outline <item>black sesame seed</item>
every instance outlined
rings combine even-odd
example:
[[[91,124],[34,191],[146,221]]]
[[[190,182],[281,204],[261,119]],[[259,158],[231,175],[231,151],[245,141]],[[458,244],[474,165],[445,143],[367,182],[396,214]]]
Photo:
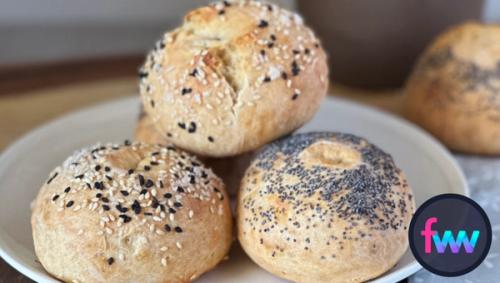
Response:
[[[145,172],[146,171],[150,171],[151,167],[147,165],[145,166],[144,167]]]
[[[186,124],[185,123],[179,122],[178,125],[181,129],[186,129]]]
[[[188,181],[192,184],[195,184],[195,176],[194,175],[190,175],[190,181]]]
[[[170,199],[172,196],[172,194],[170,193],[165,193],[164,196],[165,198]]]
[[[266,51],[263,49],[261,50],[260,51],[260,55],[264,57],[266,55]]]
[[[139,182],[140,186],[143,186],[145,183],[145,179],[143,175],[139,174],[138,177],[139,178]]]
[[[296,93],[294,93],[292,97],[292,100],[296,100],[297,99],[299,95]]]
[[[52,201],[56,201],[59,197],[59,195],[55,195],[54,197],[53,195]]]
[[[305,47],[304,53],[307,55],[311,54],[310,53],[310,49],[306,48]]]
[[[126,207],[124,207],[120,204],[119,204],[115,206],[116,209],[122,213],[126,213],[128,210],[128,208]]]
[[[109,211],[110,209],[111,208],[107,205],[102,205],[102,207],[105,211]]]
[[[84,175],[85,174],[79,174],[81,175],[75,176],[75,179],[83,179]]]
[[[129,169],[128,172],[129,176],[130,175],[134,173],[134,169]]]
[[[150,102],[151,107],[154,108],[155,106],[155,102],[156,101],[152,100]]]
[[[273,10],[273,6],[269,4],[267,6],[267,10],[270,12],[274,11]]]
[[[114,262],[114,258],[112,257],[108,258],[107,261],[108,265],[112,265]]]
[[[158,166],[160,164],[156,161],[152,161],[151,160],[150,165],[154,166]]]
[[[188,94],[192,92],[192,88],[182,88],[181,93],[183,95]]]
[[[141,207],[138,201],[136,200],[135,199],[131,207],[135,214],[140,214],[141,210]]]
[[[120,214],[119,217],[122,218],[124,223],[127,223],[131,221],[132,219],[132,218],[125,214]]]
[[[101,193],[97,193],[95,196],[98,198],[101,198],[102,196],[102,194]]]
[[[72,188],[68,187],[64,190],[65,193],[69,193],[71,189]]]
[[[198,71],[196,68],[194,69],[193,70],[189,75],[193,77],[195,77],[197,75]]]
[[[163,180],[162,182],[160,179],[159,184],[160,184],[160,188],[164,188]]]
[[[295,49],[291,51],[294,53],[292,54],[296,55],[300,54],[300,51]]]
[[[111,168],[107,166],[105,168],[105,172],[110,172],[111,170]]]
[[[271,40],[276,41],[276,36],[273,34],[270,35]]]
[[[57,172],[55,173],[54,174],[52,177],[51,176],[47,182],[47,184],[49,184],[58,176],[58,172]]]
[[[271,81],[271,78],[269,76],[265,76],[264,80],[262,81],[266,82],[266,83]]]
[[[138,74],[140,79],[146,78],[148,75],[148,73],[142,70],[140,70]]]
[[[103,197],[102,196],[101,201],[105,203],[109,203],[109,199],[107,197]]]
[[[227,1],[223,1],[224,6],[226,7],[230,7],[232,5]]]
[[[183,187],[179,186],[177,188],[177,192],[182,193],[186,192],[185,191]]]
[[[175,201],[174,206],[178,208],[182,207],[182,203],[176,202]]]
[[[298,66],[297,62],[294,60],[291,65],[292,67],[292,72],[293,76],[297,76],[299,74],[300,70],[300,68]]]
[[[96,165],[94,169],[96,170],[94,171],[100,171],[101,167],[100,165]]]
[[[196,132],[197,126],[197,124],[196,123],[192,121],[191,123],[190,121],[190,127],[188,128],[188,132],[191,133],[192,133]]]
[[[74,203],[74,202],[75,201],[71,200],[66,204],[66,208],[67,206],[68,208],[72,206]]]
[[[105,175],[106,179],[110,181],[114,180],[113,179],[111,176]]]
[[[167,224],[166,223],[164,227],[167,232],[170,232],[171,231],[171,227]]]
[[[212,136],[208,136],[208,141],[213,143],[214,142],[214,138]]]
[[[175,214],[176,212],[177,211],[173,208],[169,208],[169,213]]]
[[[274,47],[274,43],[272,42],[271,42],[267,44],[268,49],[269,48],[273,48]]]
[[[177,226],[176,225],[175,230],[177,233],[182,233],[183,231],[181,227]]]
[[[142,189],[140,192],[140,194],[146,194],[147,192],[147,190],[146,189]]]
[[[101,182],[95,182],[94,185],[95,189],[100,190],[104,189],[103,188],[103,183]]]
[[[131,145],[131,141],[127,139],[127,140],[124,141],[124,145],[126,146],[130,146]]]
[[[151,188],[150,187],[154,186],[154,182],[150,179],[148,179],[145,184],[146,189],[147,188]]]
[[[269,26],[267,25],[269,25],[267,21],[264,20],[260,20],[258,27],[261,28],[265,28]]]
[[[224,15],[225,14],[225,10],[220,10],[218,13],[218,15]]]

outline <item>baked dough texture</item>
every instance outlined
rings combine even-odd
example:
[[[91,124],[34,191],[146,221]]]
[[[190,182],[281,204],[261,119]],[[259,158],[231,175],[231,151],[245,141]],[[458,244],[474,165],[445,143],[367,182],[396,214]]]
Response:
[[[241,180],[244,174],[255,154],[255,151],[248,152],[234,156],[221,158],[214,158],[197,156],[207,167],[212,169],[216,175],[222,179],[230,196],[235,197],[239,189]],[[166,138],[159,133],[154,126],[151,119],[146,115],[144,114],[139,117],[135,132],[135,139],[141,142],[153,144],[169,144]]]
[[[257,156],[243,178],[237,209],[238,238],[245,252],[261,267],[278,276],[296,282],[363,282],[379,276],[394,266],[407,249],[408,227],[415,207],[411,190],[402,171],[397,168],[391,156],[364,139],[349,134],[319,132],[293,135],[289,138],[279,140],[265,147]]]
[[[185,16],[183,25],[165,34],[148,55],[139,73],[140,81],[140,91],[146,112],[152,119],[156,128],[171,142],[184,149],[203,156],[220,157],[232,156],[253,150],[298,128],[313,117],[327,91],[328,83],[328,70],[326,56],[317,38],[298,15],[280,8],[276,5],[253,1],[229,2],[224,0],[192,11]]]
[[[52,172],[34,201],[31,219],[35,251],[41,263],[50,274],[65,282],[189,282],[217,265],[227,254],[232,241],[232,219],[227,195],[222,181],[194,157],[172,146],[162,146],[128,142],[120,145],[116,144],[97,145],[77,152]]]
[[[405,110],[407,117],[431,133],[451,149],[463,152],[482,154],[500,154],[500,25],[489,25],[470,22],[453,28],[441,35],[428,47],[419,60],[406,85]]]

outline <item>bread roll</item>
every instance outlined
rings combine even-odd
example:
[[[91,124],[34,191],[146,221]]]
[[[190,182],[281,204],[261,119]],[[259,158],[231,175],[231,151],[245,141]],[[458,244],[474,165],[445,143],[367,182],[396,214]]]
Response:
[[[31,220],[35,250],[39,260],[48,272],[60,280],[68,282],[189,282],[211,269],[226,256],[232,241],[232,220],[227,196],[222,181],[195,158],[172,146],[163,147],[138,143],[123,145],[98,145],[77,152],[52,172],[34,202]]]
[[[140,91],[146,112],[152,119],[159,132],[171,142],[184,149],[203,156],[218,157],[232,156],[253,150],[296,129],[312,118],[325,94],[328,86],[328,71],[325,53],[313,32],[305,26],[299,16],[274,5],[255,1],[228,2],[224,1],[191,11],[185,16],[183,25],[165,34],[148,55],[140,71]]]
[[[408,118],[418,124],[438,138],[451,149],[468,153],[487,154],[500,154],[500,25],[488,25],[476,23],[467,23],[451,29],[440,36],[429,46],[419,60],[406,85],[405,110]]]
[[[254,155],[253,151],[234,156],[222,158],[198,157],[207,167],[212,169],[215,173],[218,176],[223,180],[227,191],[231,197],[236,196],[239,189],[241,180]],[[135,132],[135,139],[141,142],[155,144],[168,144],[168,140],[155,129],[151,119],[147,115],[143,114],[139,118]]]
[[[391,156],[362,138],[347,134],[320,132],[294,135],[266,146],[253,162],[243,178],[237,209],[238,238],[244,250],[256,263],[273,274],[295,282],[363,282],[379,276],[394,266],[407,248],[408,227],[415,207],[411,190],[402,171],[396,167]]]

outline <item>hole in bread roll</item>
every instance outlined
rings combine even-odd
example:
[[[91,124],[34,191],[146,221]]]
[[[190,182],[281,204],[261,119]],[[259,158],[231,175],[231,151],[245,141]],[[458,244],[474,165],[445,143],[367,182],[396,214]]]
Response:
[[[302,151],[299,156],[306,166],[319,166],[317,165],[346,169],[352,168],[357,166],[361,159],[360,153],[356,150],[346,145],[340,143],[328,141],[319,141],[309,146]]]

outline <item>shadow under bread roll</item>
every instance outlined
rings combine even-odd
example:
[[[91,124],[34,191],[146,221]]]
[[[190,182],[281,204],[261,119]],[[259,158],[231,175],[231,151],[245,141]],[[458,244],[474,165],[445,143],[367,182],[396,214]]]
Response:
[[[241,180],[254,155],[254,152],[248,152],[237,156],[221,158],[199,157],[207,167],[212,169],[219,177],[223,179],[227,190],[230,196],[236,196],[239,189]],[[135,139],[142,142],[154,144],[167,144],[168,142],[166,138],[158,132],[150,118],[142,111],[135,130]]]
[[[366,140],[349,134],[326,132],[316,132],[293,135],[265,146],[248,168],[242,181],[237,207],[237,230],[238,238],[245,252],[261,267],[278,276],[296,282],[363,282],[375,278],[393,267],[405,252],[408,244],[408,227],[415,208],[412,192],[403,173],[395,164],[391,156]]]

